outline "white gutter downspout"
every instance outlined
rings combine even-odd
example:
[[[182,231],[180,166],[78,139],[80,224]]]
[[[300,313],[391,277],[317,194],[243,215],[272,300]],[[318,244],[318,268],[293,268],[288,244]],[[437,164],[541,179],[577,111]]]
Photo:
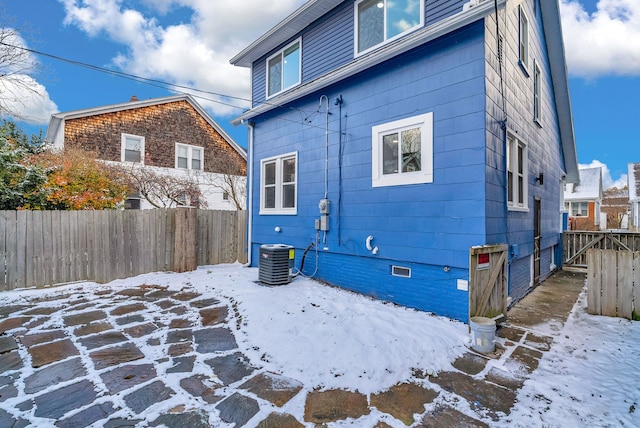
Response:
[[[243,119],[241,123],[248,127],[249,133],[248,145],[247,168],[247,182],[248,190],[247,213],[247,253],[248,261],[244,266],[250,266],[252,259],[252,228],[253,198],[253,187],[252,182],[253,170],[252,166],[253,156],[253,151],[254,129],[253,123]]]

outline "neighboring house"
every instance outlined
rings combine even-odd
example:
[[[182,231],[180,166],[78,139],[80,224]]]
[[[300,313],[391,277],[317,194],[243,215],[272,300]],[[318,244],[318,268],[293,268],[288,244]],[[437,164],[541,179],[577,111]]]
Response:
[[[628,229],[629,195],[627,187],[620,189],[614,187],[603,191],[603,196],[601,208],[601,213],[606,215],[606,229]]]
[[[629,197],[630,211],[629,228],[635,230],[640,229],[640,163],[628,163],[628,181]]]
[[[298,269],[308,247],[303,273],[342,287],[408,306],[467,321],[470,246],[508,243],[509,295],[516,300],[555,269],[561,239],[560,208],[563,182],[577,182],[579,178],[558,1],[529,1],[383,0],[311,0],[230,60],[233,64],[251,69],[253,107],[233,121],[249,126],[249,249],[252,266],[257,266],[261,244],[284,243],[297,248],[295,264]]]
[[[54,114],[51,118],[45,141],[53,144],[54,148],[79,147],[97,154],[99,159],[110,162],[117,162],[135,168],[144,168],[140,175],[147,171],[186,179],[198,184],[206,203],[201,205],[210,209],[233,210],[237,209],[229,198],[229,190],[223,181],[232,179],[240,186],[246,186],[246,153],[203,109],[190,95],[177,95],[140,101],[134,96],[129,102]],[[125,206],[131,209],[153,208],[140,194],[131,194]],[[190,201],[187,194],[180,198],[183,205],[195,205],[196,201]]]
[[[601,223],[601,206],[603,197],[602,182],[602,174],[601,167],[596,167],[592,168],[579,168],[580,180],[579,184],[566,183],[564,194],[565,208],[569,214],[569,230],[586,230],[590,231],[597,230],[606,229],[606,220]]]

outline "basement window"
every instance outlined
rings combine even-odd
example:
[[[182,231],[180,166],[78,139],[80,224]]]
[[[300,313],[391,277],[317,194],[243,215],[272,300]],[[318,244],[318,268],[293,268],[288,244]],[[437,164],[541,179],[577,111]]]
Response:
[[[392,275],[395,276],[407,278],[411,278],[411,268],[407,267],[397,266],[392,266]]]

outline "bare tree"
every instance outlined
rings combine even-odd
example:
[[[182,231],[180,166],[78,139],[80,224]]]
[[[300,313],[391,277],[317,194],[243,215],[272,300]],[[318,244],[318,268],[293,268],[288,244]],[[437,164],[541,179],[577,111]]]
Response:
[[[41,68],[40,64],[32,53],[25,49],[26,44],[19,31],[13,25],[13,20],[7,17],[3,7],[0,7],[0,116],[10,116],[18,120],[32,121],[34,119],[24,114],[24,108],[28,102],[32,102],[36,99],[43,101],[47,98],[43,91],[43,87],[31,77]]]
[[[234,157],[218,157],[215,161],[216,170],[225,171],[221,173],[201,173],[197,174],[197,180],[203,184],[216,188],[222,191],[232,205],[238,210],[243,210],[245,205],[247,184],[246,181],[246,171],[243,167],[243,164],[239,163]]]
[[[122,173],[126,178],[129,188],[134,192],[138,194],[153,206],[157,208],[169,208],[181,206],[187,206],[199,208],[206,208],[207,206],[198,183],[193,180],[192,177],[187,175],[182,177],[167,174],[156,170],[151,167],[134,165],[116,165],[112,164],[112,168],[119,168]]]

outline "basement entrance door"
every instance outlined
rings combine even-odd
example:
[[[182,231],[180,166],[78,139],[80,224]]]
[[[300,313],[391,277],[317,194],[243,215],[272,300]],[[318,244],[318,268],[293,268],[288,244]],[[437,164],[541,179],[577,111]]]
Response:
[[[533,280],[534,284],[538,284],[540,277],[540,260],[541,232],[541,202],[540,198],[534,198],[534,247],[533,258],[534,256],[533,265],[534,272],[533,275]]]

